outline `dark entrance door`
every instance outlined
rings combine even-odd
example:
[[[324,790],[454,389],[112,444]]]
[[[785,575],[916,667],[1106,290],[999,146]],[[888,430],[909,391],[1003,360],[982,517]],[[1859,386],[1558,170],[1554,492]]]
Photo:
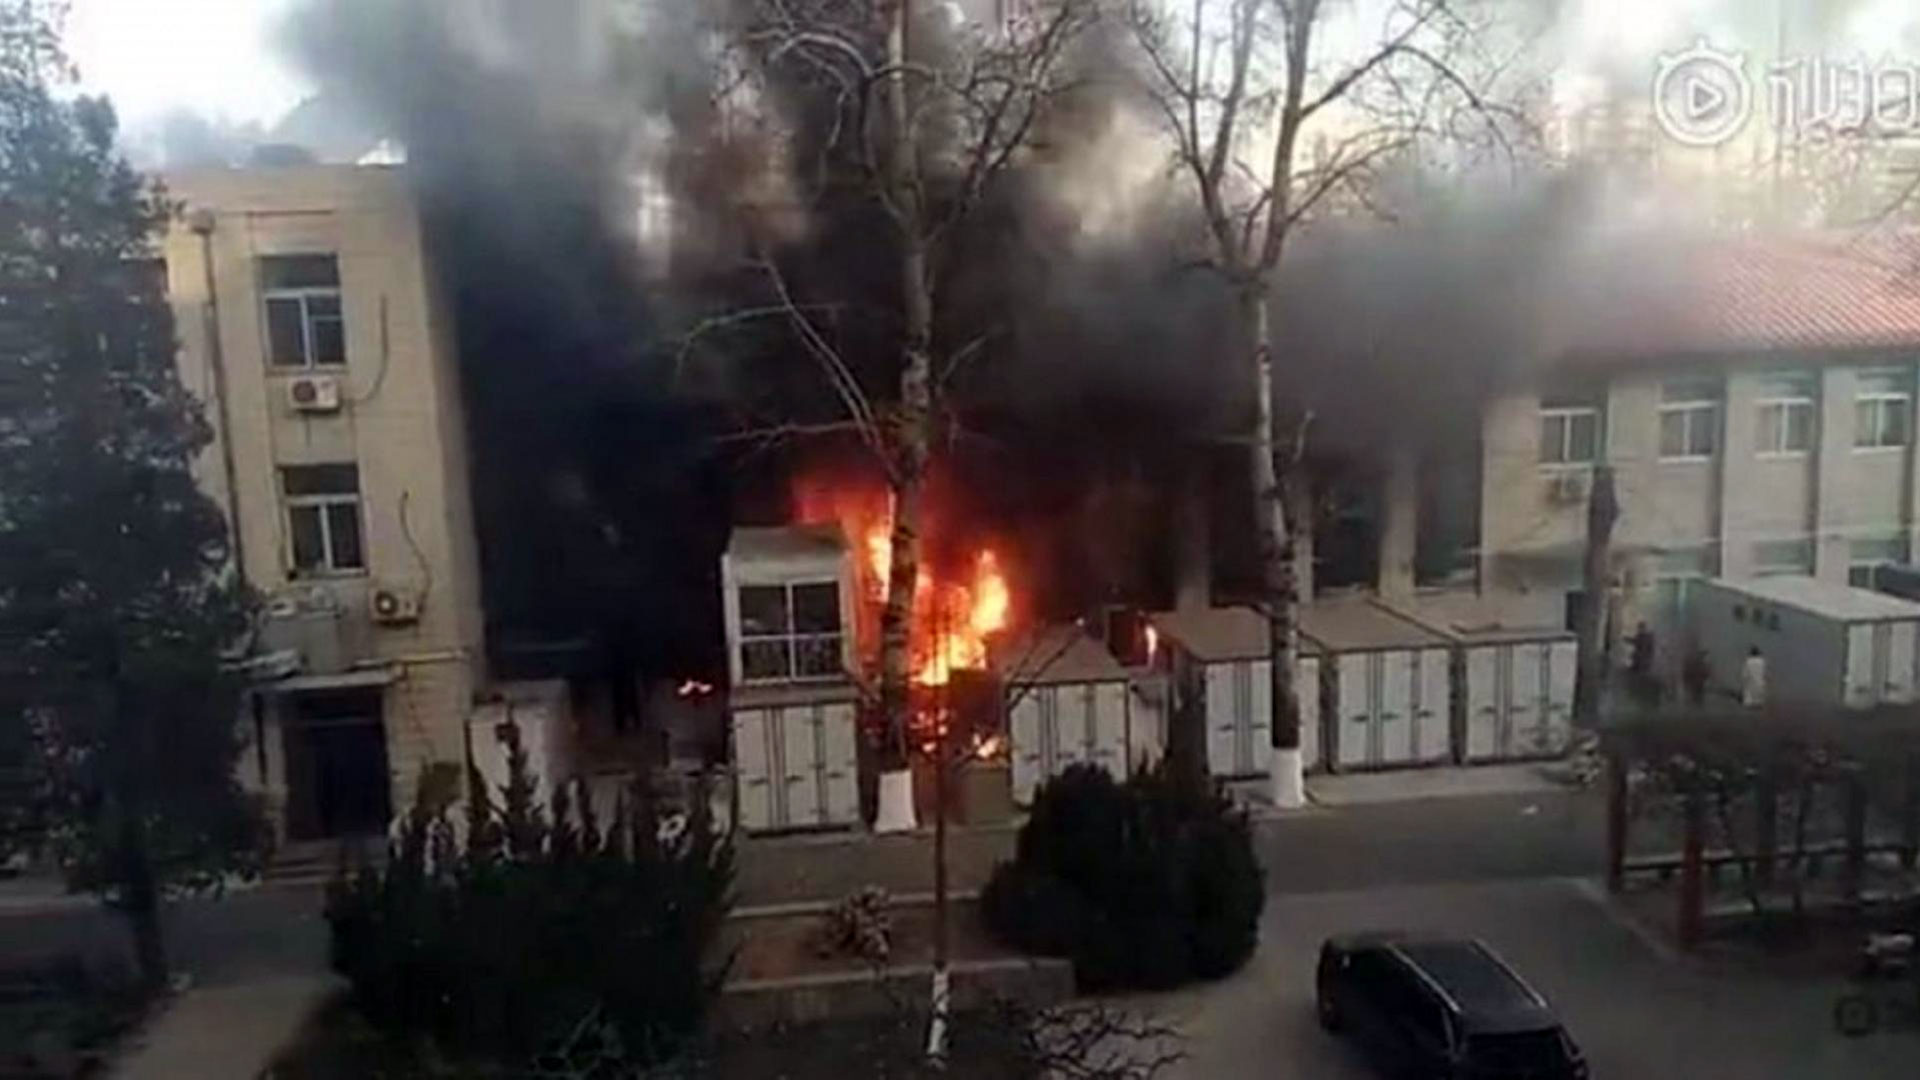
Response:
[[[284,733],[288,783],[288,831],[290,840],[314,840],[383,833],[390,818],[390,780],[379,689],[304,693],[294,697]]]

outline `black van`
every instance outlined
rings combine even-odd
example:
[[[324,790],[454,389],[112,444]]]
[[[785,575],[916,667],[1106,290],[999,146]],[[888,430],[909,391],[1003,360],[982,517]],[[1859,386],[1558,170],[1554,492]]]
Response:
[[[1395,934],[1364,934],[1332,938],[1322,946],[1317,971],[1318,1016],[1323,1027],[1350,1035],[1389,1076],[1441,1080],[1585,1080],[1589,1074],[1583,1057],[1543,998],[1482,943],[1472,940],[1411,937]]]

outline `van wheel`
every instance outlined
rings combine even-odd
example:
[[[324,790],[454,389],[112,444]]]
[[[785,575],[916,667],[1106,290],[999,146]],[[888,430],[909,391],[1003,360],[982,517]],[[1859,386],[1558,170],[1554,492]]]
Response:
[[[1870,1034],[1878,1027],[1879,1020],[1877,1007],[1873,999],[1866,994],[1850,993],[1840,996],[1835,1005],[1833,1015],[1835,1027],[1843,1035],[1856,1038]]]
[[[1317,1015],[1319,1023],[1323,1030],[1330,1032],[1340,1031],[1341,1019],[1337,1008],[1330,996],[1323,992],[1317,995]]]

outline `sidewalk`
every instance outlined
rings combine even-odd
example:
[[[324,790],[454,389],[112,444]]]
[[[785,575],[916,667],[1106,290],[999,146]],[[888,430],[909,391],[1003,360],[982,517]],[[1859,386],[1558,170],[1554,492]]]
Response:
[[[899,897],[932,891],[934,838],[929,830],[913,833],[879,836],[864,832],[745,838],[737,845],[736,910],[809,902],[833,902],[866,885],[876,885]],[[956,893],[974,892],[984,887],[996,862],[1012,858],[1017,829],[1003,827],[954,827],[948,833],[949,888]]]
[[[172,1001],[148,1023],[134,1045],[125,1050],[111,1075],[118,1080],[178,1080],[189,1077],[210,1080],[255,1080],[341,983],[329,975],[292,975],[208,989],[190,989]]]
[[[0,917],[15,915],[28,915],[59,911],[91,909],[99,906],[99,900],[92,895],[68,893],[63,881],[56,876],[39,873],[25,873],[0,879]]]
[[[898,898],[924,894],[932,890],[933,836],[925,829],[913,833],[879,836],[863,831],[743,838],[737,847],[736,910],[833,902],[866,885],[878,885]],[[1373,773],[1310,776],[1306,781],[1310,805],[1301,811],[1278,811],[1267,802],[1265,779],[1230,782],[1227,788],[1259,825],[1333,812],[1341,807],[1459,797],[1564,793],[1568,789],[1551,778],[1540,763],[1462,767],[1452,766]],[[948,832],[950,887],[956,894],[983,889],[996,862],[1012,858],[1018,825],[955,827]]]
[[[1559,793],[1569,789],[1549,776],[1543,763],[1523,763],[1506,765],[1443,766],[1382,772],[1311,776],[1305,781],[1309,799],[1318,806],[1331,807],[1440,798]]]

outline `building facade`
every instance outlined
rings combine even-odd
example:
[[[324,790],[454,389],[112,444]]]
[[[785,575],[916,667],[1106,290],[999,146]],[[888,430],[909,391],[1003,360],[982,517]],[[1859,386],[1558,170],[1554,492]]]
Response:
[[[1835,244],[1795,242],[1761,251],[1740,243],[1724,257],[1743,270],[1705,275],[1671,302],[1682,318],[1623,309],[1616,318],[1629,337],[1610,342],[1603,336],[1489,403],[1482,422],[1477,607],[1486,618],[1516,624],[1569,625],[1582,594],[1588,498],[1596,464],[1611,466],[1620,510],[1614,537],[1611,625],[1624,634],[1640,621],[1682,635],[1688,581],[1798,573],[1839,584],[1872,585],[1877,567],[1909,562],[1920,527],[1920,466],[1916,462],[1920,367],[1920,286],[1897,258]]]
[[[297,842],[381,832],[429,764],[468,761],[468,720],[484,680],[478,560],[452,327],[435,291],[418,213],[401,172],[387,167],[300,166],[182,173],[166,179],[183,210],[163,243],[183,381],[203,402],[215,439],[197,465],[204,486],[227,511],[239,568],[265,602],[248,668],[255,681],[242,718],[247,737],[241,778],[265,798],[281,841]]]

